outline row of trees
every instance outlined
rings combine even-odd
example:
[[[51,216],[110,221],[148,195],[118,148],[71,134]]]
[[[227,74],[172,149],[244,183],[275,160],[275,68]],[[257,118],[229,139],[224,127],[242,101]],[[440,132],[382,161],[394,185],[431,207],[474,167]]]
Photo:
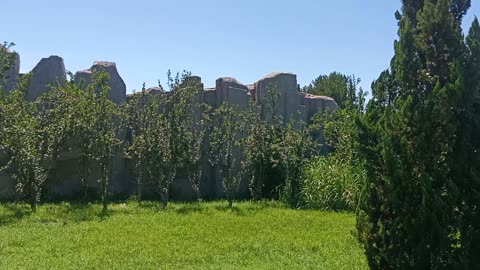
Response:
[[[269,90],[261,107],[252,103],[247,110],[240,110],[234,105],[225,103],[215,110],[202,103],[202,87],[199,79],[186,72],[173,76],[168,72],[168,90],[148,91],[144,88],[141,92],[130,95],[128,103],[117,105],[108,99],[109,77],[107,73],[94,72],[92,81],[85,89],[75,81],[71,73],[68,82],[51,86],[51,90],[34,102],[25,101],[25,92],[29,84],[29,75],[22,77],[16,89],[7,93],[0,89],[0,153],[2,169],[8,171],[15,181],[19,197],[28,199],[34,212],[40,199],[43,187],[63,155],[69,152],[78,153],[78,174],[83,187],[82,198],[87,199],[89,188],[89,179],[95,178],[100,185],[100,194],[105,212],[107,208],[108,185],[111,179],[114,161],[124,156],[132,160],[137,183],[137,198],[142,201],[145,186],[154,186],[165,207],[169,200],[169,188],[179,172],[187,176],[200,201],[201,198],[200,186],[204,167],[211,165],[221,182],[226,197],[231,206],[241,183],[248,183],[253,199],[280,198],[298,207],[301,188],[301,169],[309,156],[318,152],[321,146],[314,142],[312,135],[320,132],[297,120],[285,121],[277,114],[279,93],[275,87]],[[3,75],[12,61],[5,49],[2,54],[4,61]]]

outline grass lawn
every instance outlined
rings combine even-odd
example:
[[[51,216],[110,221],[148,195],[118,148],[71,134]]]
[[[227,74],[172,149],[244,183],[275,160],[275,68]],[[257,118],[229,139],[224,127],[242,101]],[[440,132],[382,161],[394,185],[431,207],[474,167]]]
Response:
[[[353,234],[355,218],[353,214],[343,213],[291,210],[274,203],[239,203],[232,209],[228,209],[225,202],[193,204],[171,204],[167,210],[162,210],[159,203],[129,203],[111,204],[109,214],[105,217],[100,216],[101,206],[96,204],[78,205],[68,203],[40,205],[37,214],[30,214],[27,205],[9,204],[0,204],[0,269],[367,269],[366,259]]]

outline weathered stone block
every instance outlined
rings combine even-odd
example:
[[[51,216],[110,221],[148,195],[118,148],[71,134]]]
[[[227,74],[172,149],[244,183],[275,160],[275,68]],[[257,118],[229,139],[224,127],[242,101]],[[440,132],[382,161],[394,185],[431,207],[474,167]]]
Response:
[[[96,61],[91,68],[83,71],[78,71],[75,75],[75,82],[81,84],[85,87],[91,83],[94,70],[101,72],[107,72],[110,76],[110,81],[109,85],[111,89],[108,95],[109,99],[118,104],[126,100],[126,86],[123,80],[117,71],[116,64],[112,62],[100,61]]]
[[[216,84],[216,94],[217,100],[216,105],[219,106],[223,103],[226,102],[230,103],[231,105],[235,105],[242,109],[248,108],[249,101],[250,99],[248,95],[249,91],[247,87],[239,82],[234,78],[225,77],[217,79]]]
[[[16,88],[18,81],[19,77],[20,65],[20,57],[18,53],[7,51],[8,54],[13,57],[13,62],[5,73],[5,78],[0,78],[0,80],[4,80],[5,81],[0,81],[3,85],[2,85],[5,92],[8,92]],[[0,46],[0,50],[4,50],[3,46]]]
[[[65,85],[66,75],[66,71],[63,59],[58,56],[50,56],[50,57],[42,59],[35,67],[32,71],[32,76],[30,80],[30,84],[27,93],[27,100],[32,101],[36,100],[39,97],[50,90],[52,86],[58,85]]]
[[[271,73],[255,83],[255,92],[257,105],[267,102],[265,98],[269,90],[278,91],[280,95],[279,97],[278,104],[276,109],[278,113],[286,124],[293,118],[299,118],[299,105],[300,105],[298,97],[299,94],[297,86],[297,79],[295,74],[289,73]]]

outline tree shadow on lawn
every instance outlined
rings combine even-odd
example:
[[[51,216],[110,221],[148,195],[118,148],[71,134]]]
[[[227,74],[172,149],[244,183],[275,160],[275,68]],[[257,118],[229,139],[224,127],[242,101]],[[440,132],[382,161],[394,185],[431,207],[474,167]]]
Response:
[[[250,216],[258,214],[265,210],[272,209],[283,209],[286,207],[276,202],[264,201],[252,202],[254,201],[238,201],[233,204],[233,207],[229,207],[227,202],[218,204],[216,203],[210,206],[208,202],[204,204],[196,202],[194,203],[188,203],[181,206],[175,210],[177,213],[186,215],[193,213],[203,213],[211,215],[215,213],[215,211],[225,213],[229,213],[234,214],[240,216]]]
[[[100,208],[88,203],[64,203],[60,205],[38,205],[40,206],[36,213],[33,213],[29,206],[24,204],[10,203],[6,203],[0,205],[4,210],[0,212],[0,226],[4,226],[14,224],[20,222],[25,218],[29,218],[36,223],[61,223],[65,225],[69,223],[77,223],[96,220],[101,221],[105,221],[112,215],[112,211],[110,210],[105,213],[102,212]]]
[[[194,213],[208,213],[207,209],[200,204],[201,203],[195,202],[197,203],[193,203],[185,204],[175,209],[175,212],[179,214],[186,215]]]
[[[0,204],[0,208],[1,207],[7,210],[8,211],[0,211],[0,227],[3,226],[18,222],[26,216],[28,216],[32,213],[29,207],[25,205],[21,205],[13,203],[3,203],[5,204]]]

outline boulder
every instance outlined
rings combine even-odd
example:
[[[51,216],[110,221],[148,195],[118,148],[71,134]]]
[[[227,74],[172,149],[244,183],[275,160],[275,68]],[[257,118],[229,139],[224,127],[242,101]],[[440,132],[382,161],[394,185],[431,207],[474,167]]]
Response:
[[[66,79],[66,71],[64,61],[61,57],[57,56],[51,56],[47,58],[42,58],[40,62],[36,65],[32,71],[32,76],[30,80],[30,84],[27,93],[27,100],[32,101],[36,100],[39,97],[50,90],[52,86],[54,86],[58,84],[64,86]]]
[[[330,97],[314,95],[310,94],[304,94],[303,97],[303,105],[306,107],[309,121],[317,112],[321,111],[330,110],[334,110],[338,108],[338,106],[336,102],[331,98]]]
[[[82,84],[85,87],[91,83],[94,70],[101,72],[107,72],[110,76],[110,81],[109,85],[111,89],[108,95],[109,99],[118,104],[126,100],[126,86],[123,80],[117,71],[116,64],[112,62],[100,61],[96,61],[91,68],[83,71],[78,71],[75,75],[75,82]]]

